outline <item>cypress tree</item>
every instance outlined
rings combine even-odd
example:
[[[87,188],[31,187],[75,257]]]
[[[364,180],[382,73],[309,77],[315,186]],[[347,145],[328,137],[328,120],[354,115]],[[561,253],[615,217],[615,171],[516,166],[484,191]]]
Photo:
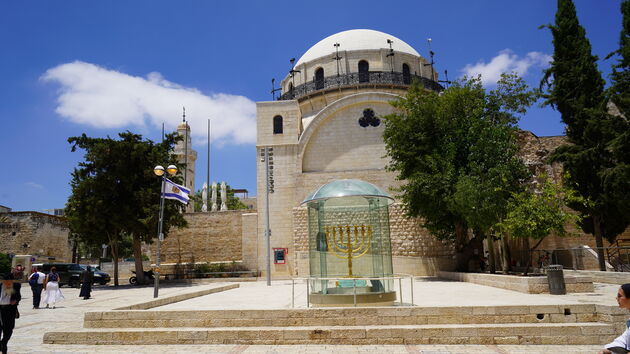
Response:
[[[613,70],[611,77],[613,85],[610,89],[611,100],[623,116],[627,119],[630,115],[630,1],[626,0],[621,3],[622,23],[622,29],[620,35],[619,46],[618,50],[610,54],[607,58],[615,54],[619,56],[617,63],[613,66]]]
[[[611,80],[612,85],[608,91],[611,103],[609,107],[611,123],[616,134],[609,147],[617,164],[605,174],[605,188],[608,194],[616,195],[617,209],[622,215],[630,215],[630,88],[630,0],[626,0],[621,3],[622,23],[618,50],[610,54],[608,58],[616,54],[619,58],[612,68]]]
[[[628,225],[627,217],[618,212],[616,196],[605,187],[607,173],[617,165],[610,147],[615,137],[614,121],[607,112],[603,80],[597,66],[597,56],[591,55],[591,46],[584,29],[579,23],[573,1],[569,0],[558,0],[558,8],[555,19],[555,24],[546,26],[552,31],[554,50],[553,61],[546,71],[541,86],[547,85],[545,102],[561,113],[562,120],[566,125],[567,144],[560,147],[554,152],[552,159],[563,163],[564,169],[570,174],[564,183],[576,191],[587,203],[570,205],[584,217],[580,224],[584,232],[592,233],[595,237],[598,250],[600,270],[606,270],[603,247],[603,237],[612,242]]]
[[[548,90],[544,96],[545,102],[561,113],[562,120],[566,125],[566,134],[571,143],[581,143],[585,138],[585,131],[590,109],[602,107],[604,95],[604,83],[596,63],[598,57],[591,54],[591,44],[587,38],[585,29],[579,24],[573,0],[558,0],[558,8],[555,18],[555,25],[546,25],[552,31],[554,49],[553,60],[550,67],[546,69],[542,84],[547,84]]]

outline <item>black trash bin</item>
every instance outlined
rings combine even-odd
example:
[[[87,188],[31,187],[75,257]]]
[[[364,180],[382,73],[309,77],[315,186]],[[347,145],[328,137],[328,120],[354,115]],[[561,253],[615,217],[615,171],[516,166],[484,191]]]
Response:
[[[563,265],[551,265],[547,267],[547,274],[549,289],[550,294],[557,295],[562,295],[566,294],[566,287],[563,274]]]

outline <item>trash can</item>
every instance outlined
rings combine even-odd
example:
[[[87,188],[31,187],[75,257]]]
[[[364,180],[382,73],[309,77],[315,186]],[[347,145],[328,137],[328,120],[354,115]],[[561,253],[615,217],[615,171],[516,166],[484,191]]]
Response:
[[[562,295],[566,294],[566,288],[563,273],[563,265],[551,265],[547,267],[547,274],[549,289],[550,294],[555,295]]]

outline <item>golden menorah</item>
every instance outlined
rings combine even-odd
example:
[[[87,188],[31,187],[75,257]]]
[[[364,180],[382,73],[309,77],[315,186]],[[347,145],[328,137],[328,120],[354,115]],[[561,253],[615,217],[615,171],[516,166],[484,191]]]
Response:
[[[352,266],[354,258],[358,258],[366,254],[371,249],[372,227],[369,225],[337,225],[335,226],[326,226],[325,231],[327,249],[336,256],[342,259],[347,259],[348,265],[348,277],[353,277]]]

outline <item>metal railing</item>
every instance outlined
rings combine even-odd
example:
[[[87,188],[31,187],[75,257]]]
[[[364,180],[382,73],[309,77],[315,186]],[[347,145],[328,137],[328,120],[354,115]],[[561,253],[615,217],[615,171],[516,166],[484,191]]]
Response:
[[[301,85],[297,86],[281,95],[277,100],[291,100],[322,91],[341,88],[352,87],[396,86],[410,86],[415,80],[428,89],[439,92],[445,90],[439,83],[425,77],[411,74],[405,74],[398,72],[369,72],[367,73],[352,73],[335,76],[326,77],[322,79],[314,80]]]
[[[332,280],[337,281],[341,280],[346,281],[353,280],[353,306],[357,307],[357,281],[360,280],[377,280],[381,281],[388,280],[398,280],[398,301],[399,305],[402,307],[403,303],[402,280],[408,278],[410,282],[410,292],[411,306],[415,306],[414,304],[413,281],[415,276],[403,274],[397,275],[386,277],[355,277],[351,278],[345,277],[299,277],[291,278],[292,288],[291,307],[295,308],[295,284],[296,280],[301,280],[306,282],[307,308],[310,307],[310,281],[327,281]]]
[[[598,247],[582,246],[579,247],[547,249],[537,249],[532,251],[526,250],[519,252],[523,260],[520,265],[523,266],[527,256],[531,257],[531,267],[543,269],[547,266],[553,264],[559,264],[563,265],[565,269],[584,270],[588,264],[598,264]],[[604,255],[606,267],[607,269],[619,272],[630,272],[630,246],[612,246],[602,248]]]

